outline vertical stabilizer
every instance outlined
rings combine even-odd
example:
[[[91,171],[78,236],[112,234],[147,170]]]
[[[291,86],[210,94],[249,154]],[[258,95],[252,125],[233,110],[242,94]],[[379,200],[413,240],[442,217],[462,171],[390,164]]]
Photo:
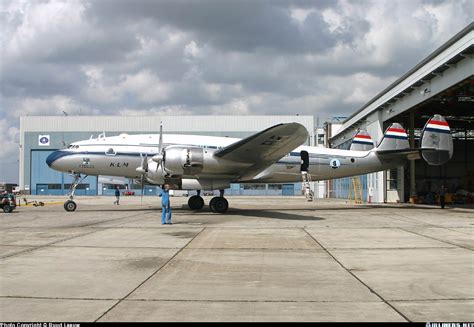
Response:
[[[402,125],[398,123],[392,123],[386,130],[382,139],[377,147],[377,150],[395,150],[408,149],[409,147],[408,137],[406,132]]]
[[[364,130],[359,130],[357,134],[354,137],[351,143],[350,150],[357,151],[367,151],[373,148],[374,147],[374,143],[372,139],[368,133]]]
[[[443,116],[436,114],[428,121],[423,129],[421,140],[421,149],[434,149],[437,151],[423,151],[422,154],[423,158],[431,165],[442,165],[451,159],[453,154],[453,141],[449,125]]]

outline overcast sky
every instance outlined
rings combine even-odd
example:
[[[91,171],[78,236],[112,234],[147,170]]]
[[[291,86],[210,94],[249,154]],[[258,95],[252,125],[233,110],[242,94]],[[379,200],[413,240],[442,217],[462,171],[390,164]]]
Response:
[[[471,22],[474,10],[472,0],[435,1],[419,0],[393,1],[343,1],[329,0],[307,1],[223,1],[137,1],[109,0],[87,1],[1,1],[1,71],[0,137],[2,144],[0,155],[0,181],[18,182],[18,167],[19,117],[23,115],[62,115],[63,110],[72,115],[136,115],[263,114],[310,114],[324,118],[352,113]]]

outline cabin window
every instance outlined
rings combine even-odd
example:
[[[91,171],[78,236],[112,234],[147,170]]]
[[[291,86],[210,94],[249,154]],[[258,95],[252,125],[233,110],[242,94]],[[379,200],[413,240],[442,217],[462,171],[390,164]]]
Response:
[[[109,148],[105,153],[107,155],[115,155],[116,153],[114,149],[113,148]]]

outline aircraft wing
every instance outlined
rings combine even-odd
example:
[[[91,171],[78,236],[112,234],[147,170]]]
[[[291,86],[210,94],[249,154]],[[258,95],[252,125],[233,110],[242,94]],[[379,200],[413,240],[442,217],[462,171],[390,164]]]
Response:
[[[244,163],[252,164],[249,168],[242,172],[241,176],[252,176],[274,163],[305,142],[308,137],[308,133],[305,127],[298,123],[286,123],[276,125],[232,144],[216,152],[215,156],[226,160]]]

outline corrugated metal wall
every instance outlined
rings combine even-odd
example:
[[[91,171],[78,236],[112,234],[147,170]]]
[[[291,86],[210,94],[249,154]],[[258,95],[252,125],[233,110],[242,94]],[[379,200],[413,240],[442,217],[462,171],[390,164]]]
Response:
[[[297,122],[305,126],[310,134],[313,135],[314,125],[314,116],[273,116],[236,116],[230,115],[228,116],[25,116],[20,118],[20,126],[22,132],[51,132],[104,131],[116,132],[129,131],[159,131],[160,122],[163,121],[164,131],[174,132],[213,131],[217,132],[230,131],[244,131],[248,132],[259,131],[279,123]]]

